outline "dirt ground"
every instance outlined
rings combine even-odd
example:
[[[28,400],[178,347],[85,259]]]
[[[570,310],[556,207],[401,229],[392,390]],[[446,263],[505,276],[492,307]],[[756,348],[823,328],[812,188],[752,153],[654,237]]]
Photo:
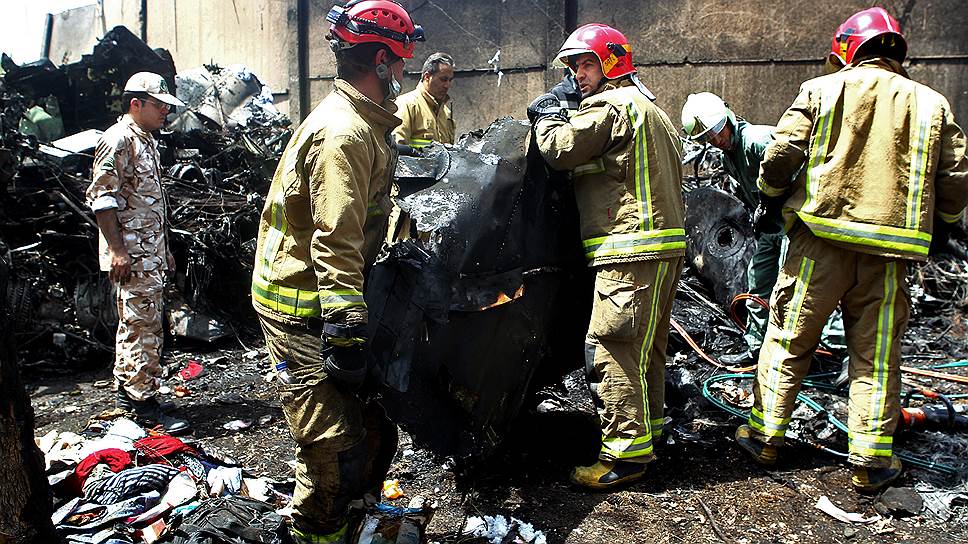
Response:
[[[702,425],[672,435],[672,443],[662,445],[645,479],[617,493],[593,493],[576,490],[567,483],[568,470],[577,463],[589,464],[595,460],[598,435],[596,419],[576,372],[567,379],[566,409],[522,415],[503,446],[486,465],[474,467],[470,475],[456,476],[453,460],[435,458],[402,431],[397,455],[389,477],[399,479],[406,496],[395,502],[402,506],[418,494],[432,500],[437,510],[429,528],[430,542],[461,543],[460,530],[467,516],[511,515],[546,533],[548,543],[716,542],[722,537],[734,543],[781,542],[968,542],[968,527],[958,522],[942,522],[929,513],[902,518],[887,517],[872,525],[849,525],[835,520],[813,506],[824,495],[846,511],[874,516],[876,499],[858,495],[849,489],[850,472],[843,461],[804,447],[784,449],[778,467],[766,471],[744,458],[731,439],[736,421],[711,408],[701,414]],[[169,388],[181,383],[174,374],[190,358],[202,361],[207,374],[186,384],[192,394],[178,400],[181,415],[191,421],[195,430],[188,440],[229,453],[252,474],[282,481],[293,476],[294,447],[282,417],[273,384],[264,381],[269,369],[262,350],[231,348],[205,352],[199,346],[181,346],[166,355]],[[37,417],[37,436],[53,430],[79,432],[90,417],[113,407],[110,369],[106,368],[65,377],[27,379]],[[256,422],[242,431],[225,430],[223,424],[238,419]],[[910,487],[923,472],[907,471],[898,485]]]

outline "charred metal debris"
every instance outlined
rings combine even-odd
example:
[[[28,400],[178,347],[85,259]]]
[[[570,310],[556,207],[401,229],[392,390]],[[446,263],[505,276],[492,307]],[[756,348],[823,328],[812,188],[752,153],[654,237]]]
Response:
[[[272,106],[271,94],[245,66],[203,66],[178,74],[166,50],[152,49],[122,26],[111,30],[80,62],[55,67],[48,59],[19,66],[6,56],[1,60],[4,74],[0,84],[0,238],[10,249],[12,273],[8,296],[23,367],[66,374],[95,361],[103,364],[112,350],[117,318],[113,289],[103,274],[98,274],[96,222],[83,197],[90,180],[94,149],[100,134],[121,115],[121,94],[125,81],[137,71],[152,71],[163,75],[188,107],[172,114],[172,130],[158,135],[169,214],[171,244],[179,269],[166,297],[168,330],[174,335],[210,342],[252,325],[248,295],[259,215],[275,164],[291,133],[290,120]]]

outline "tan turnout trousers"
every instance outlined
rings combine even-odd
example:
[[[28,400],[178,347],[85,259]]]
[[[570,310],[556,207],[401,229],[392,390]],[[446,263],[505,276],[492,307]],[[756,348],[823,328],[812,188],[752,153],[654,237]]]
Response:
[[[586,340],[586,360],[602,426],[602,448],[599,457],[604,460],[621,460],[645,463],[654,459],[653,440],[662,435],[664,415],[664,378],[669,325],[676,287],[683,265],[683,257],[608,264],[597,267],[592,314]]]
[[[889,466],[892,454],[893,438],[900,414],[900,358],[901,341],[909,316],[910,301],[906,279],[907,264],[905,260],[859,252],[828,243],[798,223],[792,231],[788,253],[771,298],[770,321],[759,359],[756,381],[753,388],[755,401],[749,421],[755,437],[765,443],[778,445],[782,444],[803,378],[809,370],[811,356],[818,343],[824,324],[837,305],[841,303],[849,357],[849,463],[875,468]]]

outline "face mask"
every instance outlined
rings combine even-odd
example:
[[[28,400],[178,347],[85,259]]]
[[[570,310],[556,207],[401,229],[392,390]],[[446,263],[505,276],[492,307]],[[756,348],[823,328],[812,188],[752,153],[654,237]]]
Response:
[[[393,99],[400,95],[402,88],[401,83],[391,74],[389,83],[388,96],[389,99]]]

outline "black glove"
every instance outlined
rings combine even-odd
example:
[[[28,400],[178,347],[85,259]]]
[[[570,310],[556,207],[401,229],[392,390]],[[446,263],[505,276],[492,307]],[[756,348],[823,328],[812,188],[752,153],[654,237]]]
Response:
[[[782,226],[779,220],[782,211],[782,207],[786,199],[784,196],[776,197],[769,197],[760,192],[759,199],[759,203],[753,213],[753,224],[754,232],[760,234],[774,234],[778,233],[782,230]]]
[[[527,108],[527,113],[529,121],[534,124],[539,120],[545,117],[552,116],[557,116],[563,119],[565,118],[561,104],[558,98],[554,95],[549,93],[545,93],[536,98]]]
[[[353,387],[357,387],[362,384],[366,376],[367,368],[364,350],[366,339],[366,325],[353,326],[342,324],[327,323],[323,325],[321,353],[324,369],[328,376]]]
[[[946,222],[936,215],[934,218],[934,225],[929,250],[929,255],[934,256],[944,253],[949,253],[949,241],[951,234],[953,225]]]
[[[582,97],[580,89],[576,79],[569,71],[558,84],[551,88],[549,94],[556,96],[559,100],[561,106],[569,110],[577,110],[580,104]]]
[[[420,157],[423,156],[422,152],[418,149],[409,145],[401,143],[396,143],[396,148],[400,156]]]

